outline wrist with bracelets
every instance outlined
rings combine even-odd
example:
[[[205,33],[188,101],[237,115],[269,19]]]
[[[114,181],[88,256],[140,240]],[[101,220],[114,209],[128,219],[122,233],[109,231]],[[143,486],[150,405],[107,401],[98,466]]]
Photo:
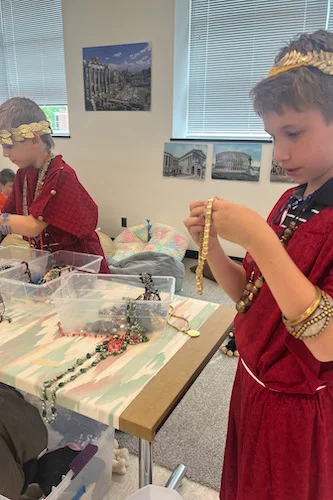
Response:
[[[5,236],[11,233],[11,231],[8,223],[10,214],[6,213],[1,213],[0,216],[0,232]]]
[[[282,316],[283,323],[284,323],[288,332],[297,339],[304,340],[314,337],[322,333],[327,328],[333,317],[333,298],[324,292],[318,287],[316,285],[316,296],[313,302],[303,314],[296,319],[290,320]]]

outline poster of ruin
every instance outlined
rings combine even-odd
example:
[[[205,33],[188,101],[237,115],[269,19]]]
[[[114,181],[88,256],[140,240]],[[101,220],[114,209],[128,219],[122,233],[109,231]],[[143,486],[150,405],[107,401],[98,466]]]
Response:
[[[262,145],[260,144],[232,143],[222,143],[220,144],[214,144],[213,149],[212,179],[216,179],[242,181],[259,182],[261,161]]]
[[[205,180],[206,169],[207,145],[188,143],[181,143],[173,142],[164,144],[163,176],[170,177],[176,177],[190,179],[201,180]]]
[[[273,182],[294,183],[293,179],[287,175],[284,169],[277,163],[273,160],[272,161],[272,165],[270,173],[270,181]]]
[[[85,110],[90,111],[149,111],[151,107],[151,43],[136,43],[131,44],[83,48],[83,70],[85,101]]]

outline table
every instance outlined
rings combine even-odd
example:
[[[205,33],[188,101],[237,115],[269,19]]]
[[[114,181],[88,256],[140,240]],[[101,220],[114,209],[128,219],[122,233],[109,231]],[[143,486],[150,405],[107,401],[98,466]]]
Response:
[[[173,304],[177,313],[187,317],[191,324],[191,328],[200,330],[201,336],[193,339],[169,326],[162,332],[153,333],[149,342],[136,346],[132,346],[120,356],[110,357],[57,392],[57,404],[133,435],[139,438],[139,487],[152,483],[152,443],[157,432],[209,361],[229,332],[234,315],[234,308],[203,301],[176,296]],[[13,314],[12,324],[2,323],[0,327],[0,381],[39,397],[44,382],[72,365],[74,360],[88,352],[92,351],[98,340],[89,338],[77,338],[61,337],[58,328],[58,316],[54,311],[44,310],[41,306],[35,319],[31,315],[32,311]]]

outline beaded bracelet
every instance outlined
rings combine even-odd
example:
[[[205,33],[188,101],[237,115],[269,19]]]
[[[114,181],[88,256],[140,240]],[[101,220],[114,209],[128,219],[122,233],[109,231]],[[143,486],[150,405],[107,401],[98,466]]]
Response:
[[[316,287],[317,294],[315,299],[305,313],[295,320],[287,320],[283,315],[282,319],[288,332],[297,339],[304,340],[318,335],[324,331],[332,320],[333,316],[333,298],[318,288]]]

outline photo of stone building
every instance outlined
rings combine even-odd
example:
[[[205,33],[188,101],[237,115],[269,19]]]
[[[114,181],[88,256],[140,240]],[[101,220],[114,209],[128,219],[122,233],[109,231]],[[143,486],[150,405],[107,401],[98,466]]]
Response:
[[[293,179],[287,175],[284,169],[277,163],[273,160],[272,161],[272,165],[270,173],[270,181],[273,182],[294,183]]]
[[[151,107],[151,45],[147,43],[83,48],[83,70],[85,101],[85,107],[87,111],[149,111]]]
[[[261,152],[262,148],[261,144],[224,143],[222,144],[214,144],[213,152],[212,179],[237,180],[242,181],[259,182],[261,159]]]
[[[201,180],[205,178],[206,169],[207,147],[206,145],[175,143],[165,143],[164,150],[163,175],[167,177],[181,177],[191,179],[197,179]]]

